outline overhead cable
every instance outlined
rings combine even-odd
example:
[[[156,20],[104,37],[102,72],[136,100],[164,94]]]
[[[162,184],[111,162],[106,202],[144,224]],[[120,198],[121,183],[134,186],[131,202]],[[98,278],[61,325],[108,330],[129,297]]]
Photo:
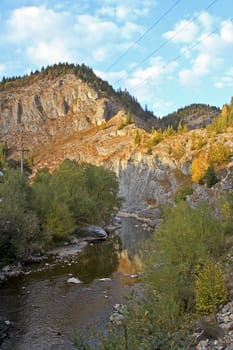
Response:
[[[160,23],[162,19],[168,15],[182,0],[176,0],[174,4],[159,17],[144,33],[135,41],[114,61],[107,69],[105,72],[105,73],[109,72],[111,68],[117,64],[130,50],[133,47],[143,39],[154,27]]]
[[[167,64],[178,60],[182,57],[186,51],[188,54],[188,51],[193,49],[194,48],[202,42],[203,42],[209,37],[217,32],[220,28],[220,26],[217,27],[217,28],[203,38],[197,41],[197,42],[190,46],[185,49],[182,53],[178,55],[174,58],[169,61],[168,62]],[[155,75],[155,73],[153,73],[148,76],[148,77],[144,79],[139,83],[132,88],[132,90],[134,90],[139,87],[143,85],[144,85],[145,82]],[[227,20],[232,21],[233,21],[233,17],[230,19]]]
[[[198,19],[202,14],[202,13],[206,11],[215,4],[218,0],[213,0],[210,4],[197,15],[193,17],[184,25],[177,31],[176,31],[174,35],[172,35],[169,39],[165,41],[154,50],[147,56],[136,65],[128,71],[127,71],[125,75],[114,82],[114,84],[118,84],[119,82],[123,80],[138,67],[148,60],[151,57],[159,51],[170,42],[179,34],[185,29],[189,26],[190,26],[191,22],[192,22]]]

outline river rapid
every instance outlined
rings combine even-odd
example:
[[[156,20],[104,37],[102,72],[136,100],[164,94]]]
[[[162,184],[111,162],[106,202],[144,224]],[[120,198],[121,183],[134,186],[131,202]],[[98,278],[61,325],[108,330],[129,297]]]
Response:
[[[10,320],[13,325],[9,338],[0,346],[0,350],[74,350],[73,341],[75,332],[81,332],[86,334],[93,330],[98,331],[104,331],[115,304],[123,302],[124,297],[138,280],[136,275],[144,270],[140,258],[141,243],[151,237],[151,233],[146,230],[143,224],[135,219],[123,217],[120,228],[109,236],[106,241],[88,245],[79,253],[69,259],[65,258],[55,265],[53,261],[44,262],[32,272],[12,278],[0,286],[0,321]],[[68,279],[73,277],[79,279],[82,283],[77,284],[69,283]]]

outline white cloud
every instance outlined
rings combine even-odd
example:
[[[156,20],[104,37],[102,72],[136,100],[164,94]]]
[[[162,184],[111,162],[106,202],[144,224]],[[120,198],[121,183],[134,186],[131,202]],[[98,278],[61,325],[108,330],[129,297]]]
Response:
[[[233,67],[231,68],[226,72],[224,76],[220,77],[220,79],[215,83],[215,87],[220,88],[226,88],[233,87]]]
[[[211,66],[213,61],[211,56],[205,53],[201,54],[196,58],[196,59],[193,65],[193,72],[197,74],[195,75],[202,76],[203,76],[209,73]]]
[[[103,41],[108,41],[109,37],[116,40],[119,33],[119,29],[116,24],[110,21],[102,21],[94,16],[90,15],[79,15],[74,28],[78,36],[76,41],[85,46],[91,44],[96,45],[96,43]]]
[[[104,80],[105,80],[111,83],[121,79],[126,76],[126,71],[122,70],[123,71],[111,72],[105,72],[97,70],[94,70],[95,74],[100,77]]]
[[[198,25],[195,23],[191,21],[185,20],[183,20],[176,24],[174,29],[163,34],[164,37],[174,42],[175,43],[191,43],[197,35],[198,31]]]
[[[29,57],[32,61],[35,61],[42,65],[52,64],[56,62],[69,62],[73,61],[72,56],[64,46],[62,42],[55,40],[56,41],[48,42],[38,42],[35,46],[31,46],[27,48],[27,53]]]
[[[105,16],[113,18],[115,21],[119,22],[134,21],[139,18],[148,14],[153,8],[157,6],[157,2],[153,0],[145,0],[143,1],[139,0],[135,0],[132,4],[132,0],[103,0],[99,1],[101,6],[95,13],[99,16]]]
[[[203,27],[203,29],[207,32],[211,32],[212,30],[213,25],[214,21],[213,17],[207,12],[203,11],[205,12],[200,13],[198,17],[198,20]]]
[[[196,88],[197,87],[200,85],[200,81],[199,77],[193,70],[189,69],[184,69],[179,72],[179,78],[181,85],[192,87]]]
[[[163,58],[158,56],[152,58],[148,67],[136,69],[132,76],[126,79],[126,85],[131,93],[136,96],[140,97],[140,101],[147,101],[154,98],[156,94],[160,89],[161,83],[167,79],[170,79],[171,75],[174,71],[177,65],[176,61],[168,63],[162,59]]]
[[[76,15],[66,12],[57,12],[42,6],[31,6],[14,9],[6,23],[6,30],[5,41],[14,45],[14,51],[18,56],[26,53],[31,63],[36,64],[43,64],[61,61],[75,61],[75,57],[88,64],[95,62],[102,62],[114,52],[118,52],[128,46],[136,33],[142,30],[140,26],[134,22],[126,21],[119,24],[115,23],[114,20],[106,20],[90,14]],[[125,7],[118,7],[119,15],[122,19],[126,17]]]
[[[179,72],[179,79],[181,84],[184,85],[193,87],[197,87],[201,85],[202,78],[208,75],[218,64],[219,60],[206,53],[201,53],[194,59],[192,65],[190,69],[184,69]]]
[[[224,21],[222,24],[221,33],[221,37],[225,42],[230,44],[233,43],[233,23],[230,21]]]
[[[61,27],[63,27],[64,19],[61,14],[57,13],[51,9],[47,9],[43,6],[39,7],[32,6],[30,7],[24,7],[14,10],[11,15],[7,23],[7,38],[9,41],[16,42],[28,40],[29,42],[47,38],[52,38],[50,37],[62,34]]]
[[[214,25],[216,26],[219,20],[205,12],[199,14],[197,26],[188,25],[183,32],[182,28],[179,32],[173,31],[165,33],[165,36],[170,38],[175,43],[182,44],[180,50],[183,55],[183,59],[186,59],[186,64],[187,68],[181,70],[178,74],[181,85],[192,87],[199,87],[205,81],[202,79],[214,74],[228,59],[228,57],[232,56],[233,51],[233,25],[231,21],[224,21],[221,23],[218,31],[212,29]],[[180,25],[185,22],[183,20],[176,25],[176,30],[183,27]],[[189,27],[189,32],[185,31]],[[190,40],[189,46],[188,44],[187,40]],[[171,36],[175,34],[175,38]]]
[[[76,17],[76,23],[74,27],[76,38],[76,47],[82,52],[84,57],[87,56],[91,56],[95,60],[101,62],[114,52],[119,52],[130,46],[130,42],[135,34],[136,33],[141,31],[141,29],[138,25],[131,22],[126,22],[122,25],[118,25],[112,21],[108,20],[101,20],[101,19],[91,15],[81,15]]]

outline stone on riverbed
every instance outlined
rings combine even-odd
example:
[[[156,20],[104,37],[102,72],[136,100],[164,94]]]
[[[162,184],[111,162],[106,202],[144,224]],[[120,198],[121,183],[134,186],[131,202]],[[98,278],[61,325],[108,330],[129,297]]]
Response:
[[[7,339],[10,335],[11,328],[12,326],[12,322],[8,320],[4,321],[0,321],[0,346],[3,343],[5,339]]]
[[[68,283],[79,284],[83,282],[77,278],[72,277],[68,279],[67,281]]]
[[[87,241],[100,240],[105,240],[107,237],[108,236],[106,232],[102,227],[94,225],[89,225],[78,230],[77,232],[77,236],[80,238],[82,238]]]

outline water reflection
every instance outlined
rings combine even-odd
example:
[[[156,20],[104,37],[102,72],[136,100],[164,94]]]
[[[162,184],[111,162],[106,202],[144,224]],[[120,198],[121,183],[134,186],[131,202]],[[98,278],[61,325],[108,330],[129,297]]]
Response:
[[[140,258],[140,243],[150,235],[147,231],[143,231],[140,223],[133,219],[122,218],[122,228],[112,235],[104,242],[88,246],[79,254],[68,261],[39,272],[35,271],[31,274],[12,279],[0,288],[0,316],[2,320],[10,319],[14,324],[12,337],[2,345],[2,350],[74,350],[71,340],[74,330],[90,328],[104,329],[104,326],[108,319],[114,304],[121,302],[130,285],[136,281],[128,276],[140,272],[143,268]],[[66,282],[70,276],[78,277],[83,283],[75,285]]]

